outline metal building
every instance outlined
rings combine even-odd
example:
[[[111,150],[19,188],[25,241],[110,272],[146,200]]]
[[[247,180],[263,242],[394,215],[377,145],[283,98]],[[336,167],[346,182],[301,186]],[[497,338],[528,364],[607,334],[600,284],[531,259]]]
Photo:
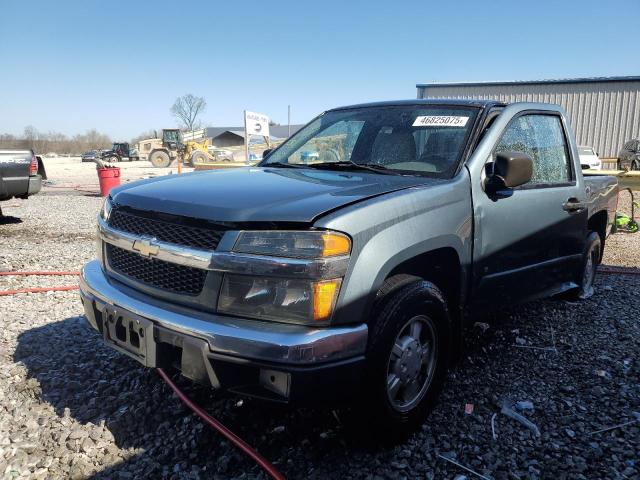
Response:
[[[520,101],[554,103],[560,105],[566,110],[579,145],[593,146],[602,158],[615,158],[619,150],[627,140],[640,138],[640,76],[629,76],[625,77],[609,77],[509,82],[474,82],[417,84],[417,98],[495,99],[506,102],[515,102]]]

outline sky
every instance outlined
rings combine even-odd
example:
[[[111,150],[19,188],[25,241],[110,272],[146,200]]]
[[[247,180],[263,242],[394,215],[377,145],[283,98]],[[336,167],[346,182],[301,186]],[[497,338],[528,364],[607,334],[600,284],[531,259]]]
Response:
[[[177,97],[189,93],[204,97],[208,105],[201,119],[206,126],[242,126],[244,109],[267,114],[278,123],[287,124],[287,106],[291,104],[291,123],[305,123],[327,108],[370,101],[416,98],[416,83],[461,81],[523,80],[601,76],[639,75],[638,38],[632,31],[640,15],[640,0],[574,1],[349,1],[168,1],[98,0],[67,1],[0,0],[0,133],[21,134],[25,126],[72,135],[94,128],[122,142],[150,129],[169,128],[178,125],[169,110]]]

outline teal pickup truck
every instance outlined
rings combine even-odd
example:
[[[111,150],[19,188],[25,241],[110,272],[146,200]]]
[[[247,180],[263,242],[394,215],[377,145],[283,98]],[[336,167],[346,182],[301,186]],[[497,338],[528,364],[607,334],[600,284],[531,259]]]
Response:
[[[358,411],[376,420],[368,423],[391,433],[405,434],[419,428],[436,399],[451,361],[461,352],[463,326],[476,312],[564,292],[578,299],[589,294],[615,215],[618,186],[614,176],[583,177],[575,140],[561,107],[549,104],[427,99],[348,106],[324,112],[252,167],[158,177],[120,186],[106,199],[98,220],[99,258],[83,267],[80,290],[87,320],[109,346],[149,367],[175,368],[192,380],[235,393],[281,403],[329,405],[336,401],[355,403]]]

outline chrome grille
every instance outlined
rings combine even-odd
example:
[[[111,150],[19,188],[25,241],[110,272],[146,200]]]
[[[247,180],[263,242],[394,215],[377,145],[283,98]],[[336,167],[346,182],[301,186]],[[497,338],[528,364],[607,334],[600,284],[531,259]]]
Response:
[[[183,217],[159,213],[155,214],[114,207],[110,215],[108,223],[111,228],[134,234],[153,237],[158,240],[178,245],[209,250],[215,250],[224,232],[223,228],[215,226],[203,227],[185,224],[196,222],[194,220]]]
[[[110,244],[106,244],[108,262],[111,268],[116,272],[152,287],[165,290],[170,292],[195,296],[200,294],[203,289],[207,271],[196,268],[179,265],[152,258],[147,258],[135,253],[120,248]]]

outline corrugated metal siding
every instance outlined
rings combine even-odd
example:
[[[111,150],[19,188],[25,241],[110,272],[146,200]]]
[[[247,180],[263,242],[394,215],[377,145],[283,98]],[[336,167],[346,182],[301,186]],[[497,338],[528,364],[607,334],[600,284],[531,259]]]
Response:
[[[640,81],[635,81],[566,83],[558,84],[551,83],[512,85],[438,85],[418,86],[418,98],[489,99],[495,99],[505,102],[515,102],[519,101],[553,103],[561,105],[566,111],[579,144],[593,146],[602,158],[614,158],[626,140],[640,137]]]

